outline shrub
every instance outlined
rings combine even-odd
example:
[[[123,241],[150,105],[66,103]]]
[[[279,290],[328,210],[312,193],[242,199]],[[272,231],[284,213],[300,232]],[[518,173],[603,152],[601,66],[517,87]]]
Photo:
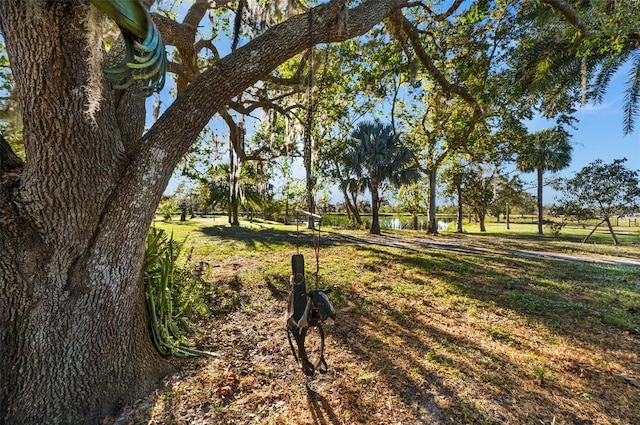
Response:
[[[558,238],[559,237],[562,230],[566,225],[566,223],[560,222],[548,222],[545,227],[547,227],[551,233],[554,238]]]
[[[178,267],[177,262],[182,246],[164,231],[156,228],[151,228],[146,243],[144,262],[144,278],[146,310],[153,344],[160,354],[164,356],[173,355],[182,356],[207,354],[207,353],[189,348],[184,335],[192,333],[185,317],[195,311],[206,310],[206,306],[202,300],[196,299],[204,283],[199,275],[194,273],[185,267]]]

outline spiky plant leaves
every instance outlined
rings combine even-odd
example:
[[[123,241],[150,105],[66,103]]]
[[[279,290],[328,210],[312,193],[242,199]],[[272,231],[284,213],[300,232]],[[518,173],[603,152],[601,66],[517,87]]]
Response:
[[[183,316],[194,309],[202,309],[203,303],[188,295],[193,292],[201,294],[197,291],[192,291],[199,278],[185,269],[177,266],[177,262],[182,248],[172,235],[168,236],[165,231],[155,228],[151,228],[147,240],[144,258],[144,275],[146,310],[153,344],[159,353],[164,356],[182,356],[205,355],[210,353],[189,348],[184,335],[192,332]]]

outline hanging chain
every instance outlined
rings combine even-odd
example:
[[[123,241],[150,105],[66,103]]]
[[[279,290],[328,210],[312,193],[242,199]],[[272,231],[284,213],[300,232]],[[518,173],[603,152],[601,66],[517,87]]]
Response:
[[[312,135],[314,115],[320,99],[319,92],[314,99],[313,92],[314,84],[313,37],[313,8],[309,12],[308,28],[309,40],[309,72],[307,92],[308,96],[308,105],[304,138],[304,159],[309,173],[312,173],[311,169],[312,155]],[[315,222],[312,228],[316,261],[315,280],[315,289],[318,289],[319,283],[319,266],[320,228],[321,218],[317,225],[317,237]],[[327,70],[328,48],[327,48],[323,72],[320,83],[319,90],[324,86]],[[309,209],[310,214],[316,213],[315,202],[310,202]],[[309,174],[308,185],[312,183],[313,175]],[[310,222],[313,222],[313,217],[310,217]],[[314,189],[311,186],[310,191]]]
[[[299,241],[299,233],[300,235],[299,226],[299,216],[296,212],[295,218],[296,222],[296,250],[298,255],[300,254]]]
[[[318,222],[317,227],[317,236],[318,237],[314,237],[314,245],[316,259],[315,282],[315,289],[318,289],[319,283],[319,270],[320,248],[320,234],[321,218]],[[314,230],[314,236],[315,236],[315,228]]]
[[[313,44],[312,27],[313,23],[312,10],[310,10],[308,17],[308,26],[309,46],[308,50],[309,60],[309,71],[307,81],[307,101],[306,122],[304,127],[303,156],[306,175],[307,203],[308,212],[315,213],[315,202],[313,194],[313,190],[315,183],[312,168],[312,141],[313,113],[313,76],[314,72],[313,49]],[[310,228],[313,224],[311,217],[308,222]]]

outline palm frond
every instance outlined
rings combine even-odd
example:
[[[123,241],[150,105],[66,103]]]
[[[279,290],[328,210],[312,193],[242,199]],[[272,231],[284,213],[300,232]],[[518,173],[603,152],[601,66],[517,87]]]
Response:
[[[635,52],[633,59],[632,68],[629,76],[628,87],[626,90],[624,100],[625,100],[624,107],[624,119],[623,128],[624,134],[629,134],[633,132],[634,128],[635,120],[638,114],[638,102],[640,98],[640,53]]]
[[[590,95],[596,103],[601,103],[607,88],[612,78],[626,60],[626,56],[616,56],[614,59],[603,63],[593,82],[593,86]]]

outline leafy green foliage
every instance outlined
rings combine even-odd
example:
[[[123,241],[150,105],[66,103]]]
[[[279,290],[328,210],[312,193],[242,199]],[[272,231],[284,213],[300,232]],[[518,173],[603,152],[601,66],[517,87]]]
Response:
[[[360,122],[352,134],[352,143],[350,151],[351,160],[350,167],[359,180],[363,182],[370,190],[372,195],[372,220],[371,233],[380,234],[378,212],[380,204],[380,191],[386,183],[398,188],[403,184],[417,181],[420,175],[413,158],[412,151],[403,145],[391,126],[380,123],[366,122]]]
[[[428,210],[428,194],[423,188],[427,185],[423,182],[417,182],[417,183],[402,185],[399,189],[395,196],[397,202],[398,208],[402,211],[410,213],[414,220],[414,230],[417,230],[415,224],[416,223],[418,214],[422,214]]]
[[[563,189],[562,209],[567,213],[587,219],[621,216],[634,211],[640,202],[639,171],[627,169],[624,164],[627,160],[623,158],[614,160],[611,164],[606,164],[599,159],[591,163],[575,174],[573,178],[567,180]]]
[[[164,199],[159,205],[156,212],[158,214],[166,221],[171,220],[172,216],[178,213],[178,207],[176,204],[175,200],[171,199]]]
[[[624,166],[626,159],[616,159],[610,164],[606,164],[599,159],[580,170],[573,178],[566,180],[564,188],[559,188],[563,194],[561,202],[553,207],[557,214],[563,214],[582,219],[600,219],[600,225],[604,222],[608,224],[611,234],[617,245],[617,239],[610,222],[611,218],[623,216],[636,210],[640,204],[640,170],[631,170]]]
[[[520,28],[519,42],[512,45],[511,50],[515,72],[516,89],[539,105],[539,108],[546,117],[561,116],[566,117],[574,111],[573,104],[577,101],[584,103],[589,100],[600,102],[613,74],[625,63],[631,63],[632,71],[628,76],[625,100],[624,132],[632,132],[639,105],[637,101],[640,76],[640,63],[637,52],[638,42],[637,22],[640,18],[640,13],[635,0],[607,1],[554,1],[544,2],[521,2],[514,25]]]
[[[462,197],[463,203],[469,207],[479,219],[480,223],[480,231],[486,232],[485,223],[485,218],[489,208],[494,201],[494,190],[493,181],[496,177],[496,170],[491,170],[484,166],[472,167],[463,174],[462,183]]]
[[[515,148],[517,153],[516,165],[520,171],[527,172],[532,172],[540,169],[543,171],[559,171],[565,168],[570,164],[571,158],[572,147],[569,141],[569,135],[565,130],[558,128],[548,128],[531,134],[520,142]]]
[[[559,237],[562,230],[567,224],[568,223],[560,222],[551,222],[546,225],[546,226],[550,231],[552,235],[555,239]]]
[[[21,109],[18,103],[17,97],[14,91],[14,82],[4,42],[0,35],[0,132],[8,142],[14,153],[24,160],[25,154],[22,139],[22,122]]]
[[[161,355],[190,356],[208,354],[189,347],[185,338],[186,334],[192,333],[187,321],[186,317],[195,311],[206,313],[206,304],[197,298],[203,283],[200,277],[185,268],[178,267],[177,263],[181,248],[180,244],[174,240],[172,236],[168,237],[165,231],[155,228],[151,228],[147,239],[144,262],[144,276],[146,311],[153,344]]]

